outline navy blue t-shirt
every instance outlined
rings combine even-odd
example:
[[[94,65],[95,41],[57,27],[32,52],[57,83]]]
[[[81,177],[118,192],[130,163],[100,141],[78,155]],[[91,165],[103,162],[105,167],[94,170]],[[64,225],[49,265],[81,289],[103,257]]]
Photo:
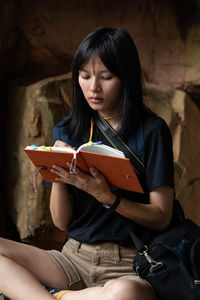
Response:
[[[134,202],[145,203],[149,203],[149,192],[160,186],[174,186],[174,180],[173,157],[171,135],[169,129],[164,120],[151,113],[147,113],[142,124],[140,125],[139,129],[128,138],[127,144],[144,164],[145,168],[145,184],[148,191],[144,194],[136,193],[131,191],[121,190],[122,196]],[[68,228],[68,236],[76,240],[87,243],[94,243],[111,241],[124,246],[130,246],[132,243],[127,230],[117,213],[105,208],[93,197],[87,193],[70,185],[69,189],[73,196],[74,213],[73,220]],[[88,141],[89,137],[89,130],[82,139],[76,140],[67,134],[67,126],[70,118],[67,118],[53,128],[54,141],[61,140],[77,148],[82,144]],[[144,241],[151,230],[130,220],[129,221],[133,229]],[[93,137],[93,141],[97,141],[101,140],[106,145],[112,146],[102,133],[101,133],[95,125]]]

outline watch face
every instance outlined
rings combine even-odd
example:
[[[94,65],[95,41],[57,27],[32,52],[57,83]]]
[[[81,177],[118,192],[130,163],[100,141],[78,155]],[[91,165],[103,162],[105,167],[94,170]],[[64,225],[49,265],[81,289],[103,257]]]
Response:
[[[106,204],[102,204],[103,207],[107,209],[111,208],[110,207],[110,206]]]

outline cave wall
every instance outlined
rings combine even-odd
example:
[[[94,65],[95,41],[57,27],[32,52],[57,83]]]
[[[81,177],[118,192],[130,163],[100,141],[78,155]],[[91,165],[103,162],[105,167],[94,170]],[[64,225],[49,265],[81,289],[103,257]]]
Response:
[[[157,84],[168,85],[179,87],[184,87],[188,84],[194,83],[199,81],[200,72],[199,49],[200,43],[199,38],[200,30],[199,5],[200,1],[196,0],[188,1],[166,1],[152,0],[136,1],[102,0],[97,2],[93,0],[59,1],[52,0],[48,1],[29,1],[21,0],[17,11],[18,21],[17,32],[18,38],[15,44],[15,50],[11,58],[13,76],[22,77],[32,76],[53,75],[68,72],[71,66],[70,64],[75,50],[84,36],[96,27],[104,25],[113,26],[118,26],[126,28],[134,38],[139,51],[142,64],[146,80]]]
[[[52,114],[52,124],[62,118],[62,114],[55,117],[48,103],[52,103],[52,99],[57,99],[56,84],[51,89],[52,93],[40,93],[37,99],[37,93],[33,92],[34,96],[30,96],[33,86],[40,91],[42,85],[49,86],[45,80],[47,78],[56,83],[61,81],[56,76],[70,72],[73,55],[80,42],[90,31],[99,26],[118,26],[127,29],[134,39],[139,52],[145,81],[154,85],[156,90],[171,89],[175,91],[182,91],[187,99],[183,110],[187,109],[187,123],[193,129],[187,129],[185,118],[181,119],[179,111],[173,112],[179,116],[179,120],[192,140],[199,140],[200,131],[198,125],[193,120],[191,113],[199,116],[200,98],[200,0],[182,1],[163,1],[155,0],[133,1],[129,0],[125,1],[113,0],[108,1],[80,0],[70,1],[40,0],[28,1],[22,0],[16,1],[6,0],[0,2],[0,11],[2,23],[0,30],[0,58],[1,104],[1,126],[7,129],[1,132],[1,140],[6,142],[6,136],[8,136],[0,164],[3,170],[7,170],[6,178],[1,175],[2,190],[7,190],[1,196],[1,211],[6,211],[10,207],[10,212],[22,238],[29,238],[42,232],[37,229],[41,227],[46,237],[48,229],[44,229],[44,222],[50,223],[49,217],[44,213],[37,219],[38,206],[34,204],[28,214],[37,216],[30,221],[28,217],[22,228],[23,218],[21,212],[27,212],[25,202],[17,203],[16,195],[19,195],[19,187],[23,182],[16,181],[16,175],[12,176],[13,168],[21,171],[14,158],[8,166],[9,155],[19,157],[24,145],[29,142],[31,138],[46,141],[41,129],[42,125],[41,118],[37,118],[38,110],[36,108],[36,115],[31,124],[29,112],[35,107],[38,100],[43,101]],[[181,184],[178,193],[183,200],[186,211],[190,211],[189,216],[195,215],[195,220],[199,219],[195,206],[199,199],[199,185],[195,182],[195,191],[193,184],[194,180],[186,176],[180,180]],[[185,153],[184,160],[179,161],[180,167],[184,170],[187,157],[187,170],[191,169],[195,163],[190,154],[193,150],[187,142],[187,138],[181,138],[181,151]],[[163,100],[159,99],[160,92],[154,92],[154,97],[163,108],[162,113],[167,118],[166,104],[169,98],[168,92],[164,93]],[[31,127],[37,124],[40,134],[26,136],[24,125],[28,122]],[[39,204],[44,194],[48,202],[48,192],[42,189],[38,197]],[[196,179],[200,178],[199,160],[195,167]],[[13,140],[15,148],[12,152],[12,142]],[[194,194],[196,199],[190,204]],[[197,148],[195,153],[200,156]],[[33,106],[29,103],[32,98]],[[175,153],[180,147],[176,146]],[[65,104],[62,109],[67,109]],[[183,103],[183,99],[177,102]],[[51,128],[47,134],[51,134]],[[48,204],[44,204],[45,210]],[[154,104],[155,109],[159,106]],[[186,188],[190,184],[190,189]],[[5,224],[0,226],[5,228]],[[151,95],[151,89],[148,90]],[[195,143],[191,145],[195,147]]]

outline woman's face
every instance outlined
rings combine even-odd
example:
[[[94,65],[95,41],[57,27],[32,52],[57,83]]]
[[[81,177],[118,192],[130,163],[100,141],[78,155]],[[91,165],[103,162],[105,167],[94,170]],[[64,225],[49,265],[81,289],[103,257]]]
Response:
[[[121,92],[121,80],[115,75],[110,72],[106,67],[98,56],[97,56],[92,59],[90,59],[88,63],[79,71],[79,76],[78,81],[86,100],[91,108],[100,112],[103,117],[109,117],[117,113],[117,109],[120,98]]]

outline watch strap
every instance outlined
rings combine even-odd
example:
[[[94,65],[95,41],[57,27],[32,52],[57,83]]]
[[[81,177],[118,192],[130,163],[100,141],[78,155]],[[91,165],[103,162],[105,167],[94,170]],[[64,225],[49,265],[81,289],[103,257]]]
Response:
[[[120,194],[116,194],[116,198],[113,204],[111,205],[103,204],[103,208],[104,207],[108,209],[110,209],[114,211],[118,206],[120,203],[121,199],[121,195]]]

